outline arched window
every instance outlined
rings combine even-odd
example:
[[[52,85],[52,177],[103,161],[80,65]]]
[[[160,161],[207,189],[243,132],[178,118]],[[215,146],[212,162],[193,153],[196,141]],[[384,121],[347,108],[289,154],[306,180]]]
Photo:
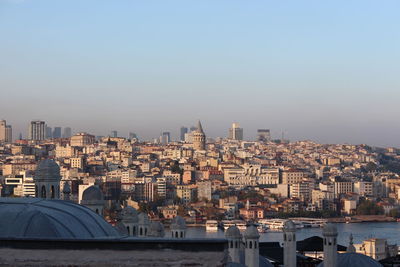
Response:
[[[127,228],[128,235],[130,235],[130,230],[129,226],[125,227]]]
[[[175,238],[176,238],[180,237],[178,236],[178,232],[175,232]]]
[[[249,244],[249,248],[252,249],[252,242],[250,240]]]
[[[254,248],[257,249],[257,242],[255,240],[254,244]]]
[[[99,210],[97,209],[96,208],[96,213],[99,214]]]
[[[140,236],[144,235],[143,234],[143,229],[141,227],[139,228]]]
[[[184,232],[182,230],[181,234],[181,238],[185,237],[184,236]]]
[[[52,199],[56,198],[55,197],[55,190],[54,185],[52,185],[50,190],[51,194],[50,194]]]
[[[41,191],[41,198],[46,198],[46,188],[43,184]]]
[[[136,235],[136,228],[135,225],[132,229],[132,235]]]
[[[230,241],[230,248],[233,248],[233,241]]]
[[[144,230],[145,233],[145,236],[147,236],[147,228],[145,228],[145,232]]]
[[[38,197],[39,197],[38,187],[39,186],[35,185],[35,196]]]
[[[238,241],[235,241],[235,248],[238,248]]]

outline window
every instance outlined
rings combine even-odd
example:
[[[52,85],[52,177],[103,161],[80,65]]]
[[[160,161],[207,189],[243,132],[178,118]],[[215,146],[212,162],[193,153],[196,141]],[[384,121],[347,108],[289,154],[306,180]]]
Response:
[[[249,241],[249,248],[252,249],[252,243],[253,242]]]
[[[55,189],[53,185],[51,187],[51,198],[54,199],[55,197]]]
[[[43,184],[41,191],[41,198],[46,198],[46,189],[44,185]]]

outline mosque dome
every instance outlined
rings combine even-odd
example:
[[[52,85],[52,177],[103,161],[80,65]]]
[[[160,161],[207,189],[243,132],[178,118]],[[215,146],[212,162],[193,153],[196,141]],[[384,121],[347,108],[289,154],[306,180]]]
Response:
[[[104,196],[102,192],[98,186],[92,185],[83,191],[82,197],[82,201],[88,202],[93,201],[102,201],[104,200]]]
[[[118,232],[100,216],[89,209],[85,207],[68,201],[56,200],[48,200],[36,198],[0,198],[0,238],[10,238],[57,239],[88,239],[119,238]]]
[[[138,213],[136,209],[130,206],[128,206],[123,209],[122,210],[120,215],[123,222],[128,223],[138,223],[139,218],[138,217]]]
[[[138,218],[138,223],[141,225],[148,225],[150,224],[150,220],[147,214],[145,213],[141,213],[143,212],[139,213]]]
[[[39,162],[35,172],[34,179],[35,182],[40,182],[53,181],[58,182],[61,180],[60,169],[59,165],[53,160],[49,159],[44,159]]]
[[[237,226],[230,226],[227,230],[225,234],[225,237],[231,239],[236,239],[241,238],[241,234],[240,231]]]
[[[382,265],[381,264],[370,257],[367,256],[359,253],[341,253],[343,254],[338,254],[337,262],[337,266],[344,267],[362,266],[365,267],[382,267]],[[318,267],[322,267],[324,266],[324,262],[323,262],[318,265]]]
[[[244,237],[250,239],[256,239],[260,237],[259,233],[257,229],[254,225],[250,225],[250,227],[249,225],[244,233]]]
[[[291,220],[287,220],[284,224],[284,231],[296,231],[296,227],[293,221]]]
[[[184,219],[180,216],[176,216],[171,222],[171,229],[174,230],[185,230],[186,228],[186,223]]]
[[[163,224],[160,222],[157,221],[153,221],[150,223],[149,232],[148,236],[155,237],[164,237],[165,233]]]

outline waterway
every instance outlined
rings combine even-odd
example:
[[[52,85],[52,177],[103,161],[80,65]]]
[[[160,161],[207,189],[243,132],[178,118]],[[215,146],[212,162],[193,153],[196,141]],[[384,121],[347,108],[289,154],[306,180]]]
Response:
[[[400,244],[400,223],[394,222],[383,222],[379,223],[352,223],[348,224],[342,223],[336,223],[339,232],[338,241],[339,244],[347,246],[349,241],[349,236],[352,232],[355,243],[360,243],[364,240],[371,238],[383,238],[387,239],[389,244]],[[205,227],[188,227],[186,236],[190,238],[224,238],[224,233],[221,229],[217,232],[206,232]],[[322,228],[305,228],[297,230],[297,240],[301,240],[313,236],[322,236]],[[278,231],[270,231],[272,232],[262,233],[260,239],[261,242],[283,242],[283,233]]]

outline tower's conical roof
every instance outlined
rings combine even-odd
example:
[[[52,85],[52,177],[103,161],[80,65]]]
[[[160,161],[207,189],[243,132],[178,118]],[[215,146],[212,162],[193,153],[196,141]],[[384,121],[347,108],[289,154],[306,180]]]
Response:
[[[200,120],[198,120],[197,128],[196,131],[202,133],[204,133]]]

